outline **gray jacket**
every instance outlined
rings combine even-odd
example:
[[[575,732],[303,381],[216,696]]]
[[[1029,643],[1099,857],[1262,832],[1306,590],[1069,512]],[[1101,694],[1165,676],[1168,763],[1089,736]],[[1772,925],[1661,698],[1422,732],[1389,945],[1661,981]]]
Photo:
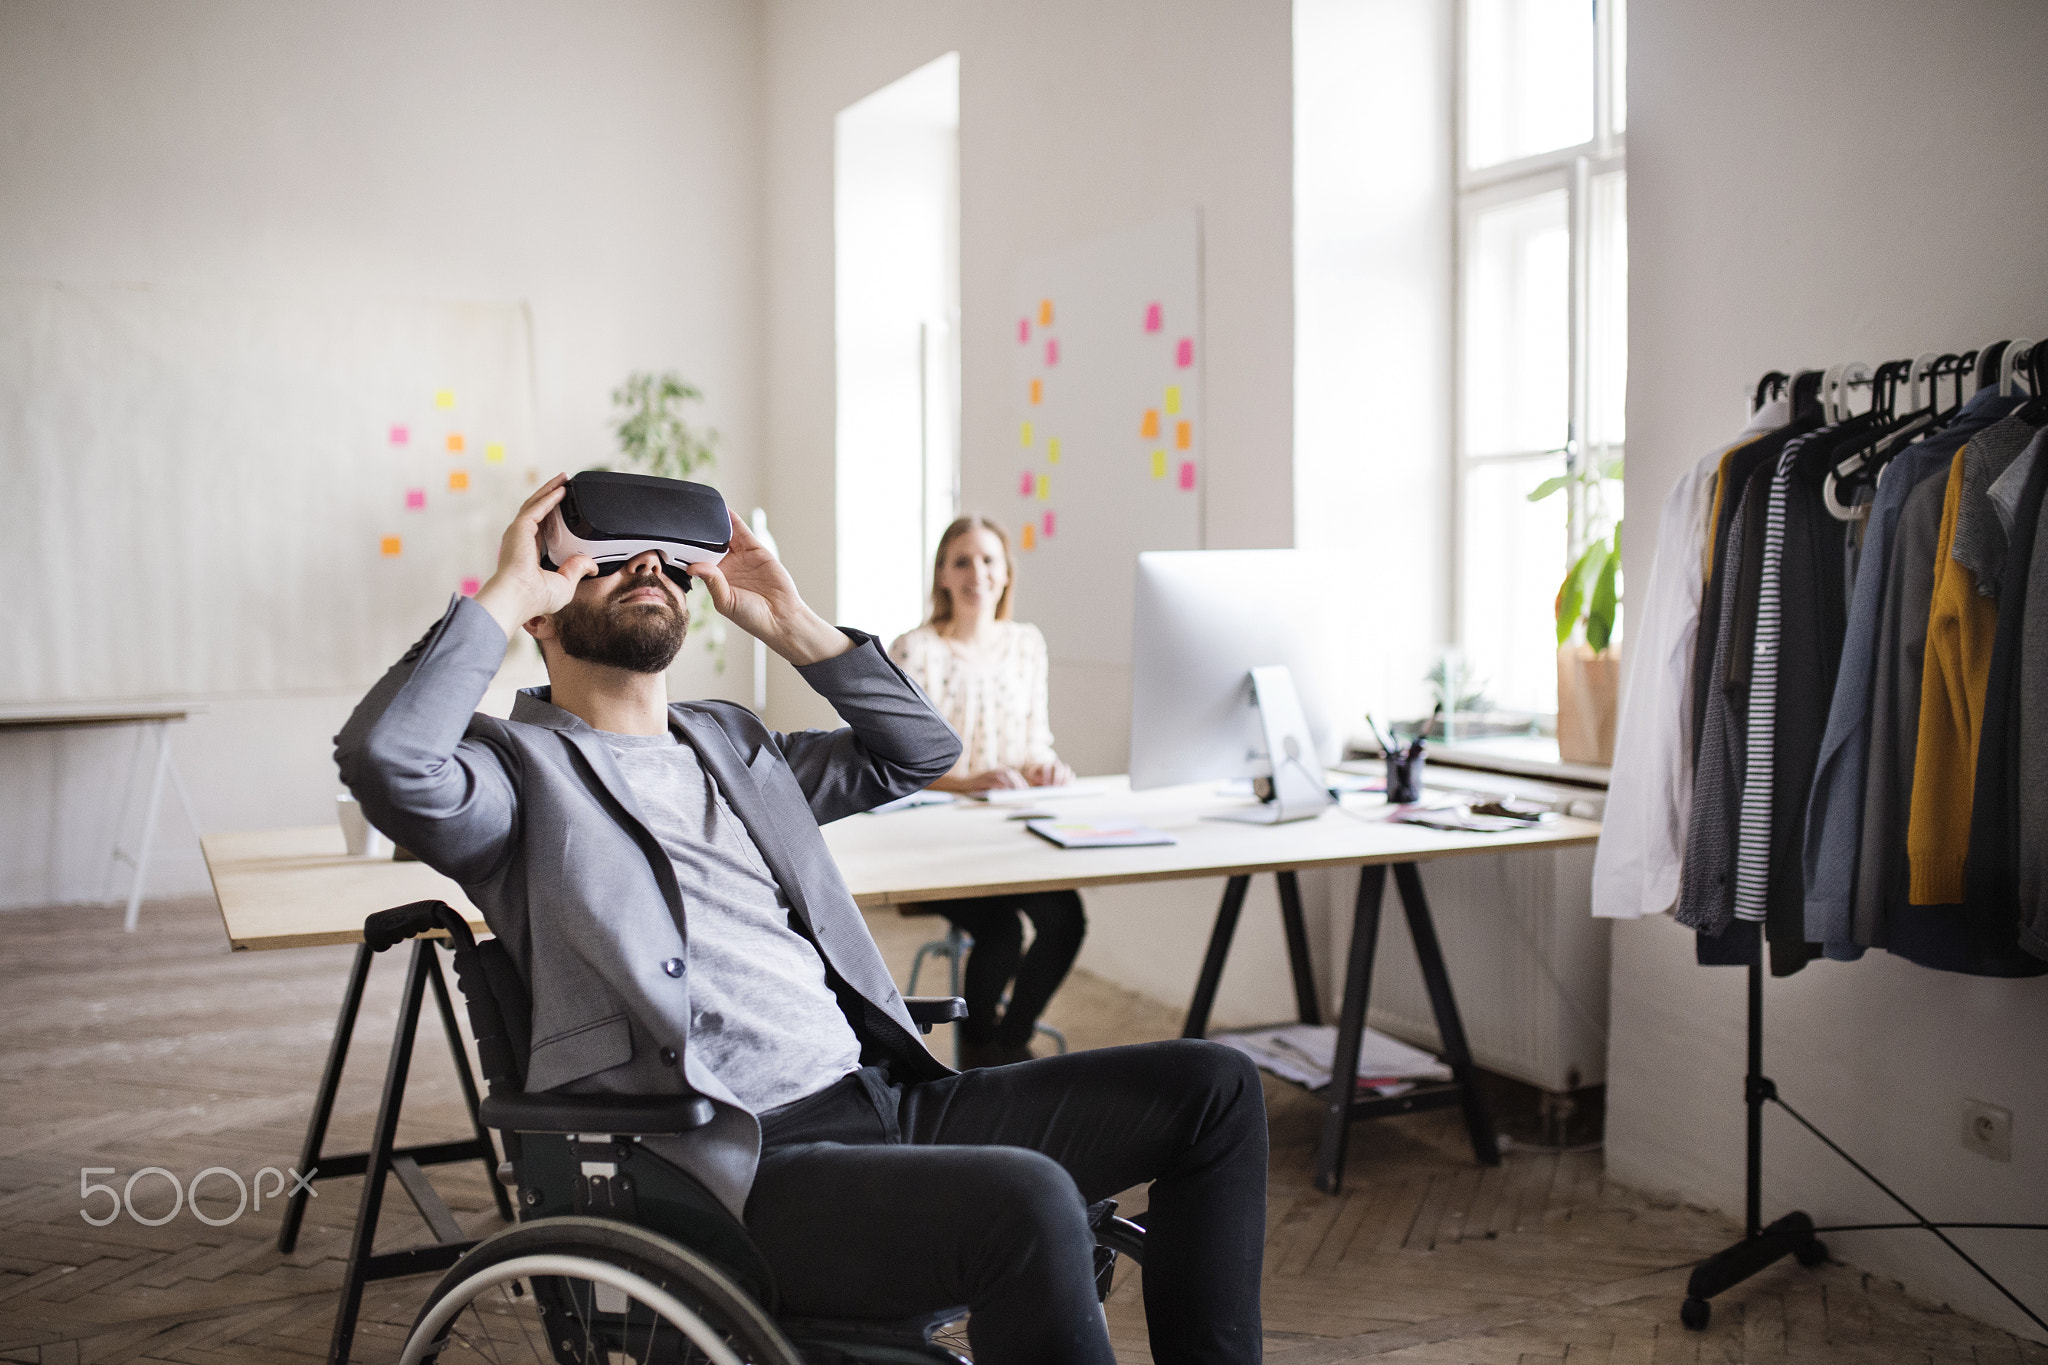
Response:
[[[335,740],[340,774],[375,826],[462,886],[522,970],[534,1001],[527,1089],[660,1095],[691,1087],[714,1101],[713,1123],[683,1138],[650,1140],[741,1216],[759,1153],[759,1123],[688,1049],[689,977],[670,975],[663,964],[686,961],[687,917],[671,864],[646,825],[601,733],[548,701],[548,688],[524,689],[508,721],[473,713],[504,656],[505,632],[474,600],[461,598],[366,695]],[[773,732],[743,706],[716,701],[673,704],[670,726],[693,749],[753,838],[807,937],[816,944],[867,1062],[890,1063],[905,1080],[950,1075],[923,1046],[870,934],[822,838],[819,826],[922,788],[951,769],[961,749],[958,738],[872,637],[848,630],[856,648],[798,671],[850,724],[835,731]]]

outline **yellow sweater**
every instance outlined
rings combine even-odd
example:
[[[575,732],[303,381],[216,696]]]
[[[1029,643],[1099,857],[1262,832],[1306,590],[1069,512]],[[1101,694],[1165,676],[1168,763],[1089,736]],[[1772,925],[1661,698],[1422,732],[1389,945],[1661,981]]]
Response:
[[[1966,446],[1955,454],[1949,473],[1940,528],[1925,653],[1907,842],[1910,864],[1909,900],[1916,905],[1954,904],[1963,900],[1977,754],[1998,612],[1997,600],[1977,594],[1974,572],[1950,558],[1962,491]]]

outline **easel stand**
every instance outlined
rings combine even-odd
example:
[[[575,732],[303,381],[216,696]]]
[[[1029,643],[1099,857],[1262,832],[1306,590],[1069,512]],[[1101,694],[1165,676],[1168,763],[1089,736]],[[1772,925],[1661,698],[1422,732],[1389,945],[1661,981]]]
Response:
[[[1704,1330],[1711,1317],[1710,1299],[1790,1255],[1809,1268],[1825,1261],[1828,1254],[1819,1233],[1917,1229],[1929,1231],[2037,1325],[2048,1331],[2048,1323],[1945,1234],[1947,1230],[1988,1229],[2048,1231],[2048,1224],[1932,1222],[1781,1098],[1773,1081],[1762,1073],[1764,945],[1759,941],[1757,956],[1748,965],[1746,1108],[1746,1198],[1744,1239],[1696,1266],[1688,1282],[1687,1297],[1681,1308],[1681,1320],[1688,1329]],[[1809,1215],[1797,1210],[1764,1227],[1761,1223],[1762,1115],[1766,1102],[1776,1104],[1912,1217],[1910,1222],[1816,1226]]]
[[[1387,869],[1383,863],[1361,868],[1330,1084],[1321,1093],[1326,1109],[1315,1178],[1316,1187],[1328,1195],[1340,1192],[1351,1121],[1460,1105],[1476,1161],[1494,1167],[1501,1162],[1495,1131],[1477,1088],[1472,1059],[1415,862],[1391,865],[1453,1080],[1421,1084],[1399,1096],[1356,1099],[1355,1077],[1364,1034]],[[1181,1037],[1203,1038],[1222,971],[1249,886],[1248,874],[1229,877]],[[1317,1026],[1321,1021],[1296,872],[1275,872],[1300,1022]]]
[[[322,1149],[373,955],[368,944],[359,944],[299,1163],[308,1180],[365,1175],[330,1346],[329,1365],[346,1365],[367,1282],[446,1269],[477,1243],[466,1236],[427,1178],[423,1166],[481,1160],[501,1218],[510,1223],[514,1214],[505,1190],[496,1177],[497,1153],[478,1113],[478,1094],[432,938],[414,939],[401,1011],[393,1039],[377,1118],[369,1151],[325,1156]],[[395,1137],[425,992],[431,986],[475,1135],[467,1140],[398,1147]],[[395,1175],[437,1240],[430,1244],[378,1255],[373,1248],[387,1174]],[[307,1191],[298,1188],[289,1200],[278,1238],[279,1252],[293,1251],[306,1207]]]

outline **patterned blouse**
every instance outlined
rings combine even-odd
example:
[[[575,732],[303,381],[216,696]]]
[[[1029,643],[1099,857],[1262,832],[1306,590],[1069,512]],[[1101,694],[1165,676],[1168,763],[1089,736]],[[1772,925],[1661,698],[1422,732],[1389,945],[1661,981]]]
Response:
[[[1048,656],[1043,636],[1036,626],[1010,621],[996,621],[993,643],[970,658],[928,624],[897,637],[889,651],[963,740],[963,755],[951,774],[963,777],[998,767],[1050,762],[1056,759],[1048,716]]]

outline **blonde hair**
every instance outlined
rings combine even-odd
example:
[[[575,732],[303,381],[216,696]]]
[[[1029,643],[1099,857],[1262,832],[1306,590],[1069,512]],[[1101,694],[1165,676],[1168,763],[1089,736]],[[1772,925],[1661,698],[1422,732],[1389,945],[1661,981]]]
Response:
[[[953,620],[954,610],[951,591],[941,585],[940,579],[952,542],[976,528],[994,535],[1002,549],[1007,580],[995,610],[995,620],[1010,620],[1015,574],[1015,565],[1008,538],[1001,526],[989,518],[974,513],[957,517],[945,530],[940,539],[934,562],[931,596],[931,609],[927,624],[937,625]]]

